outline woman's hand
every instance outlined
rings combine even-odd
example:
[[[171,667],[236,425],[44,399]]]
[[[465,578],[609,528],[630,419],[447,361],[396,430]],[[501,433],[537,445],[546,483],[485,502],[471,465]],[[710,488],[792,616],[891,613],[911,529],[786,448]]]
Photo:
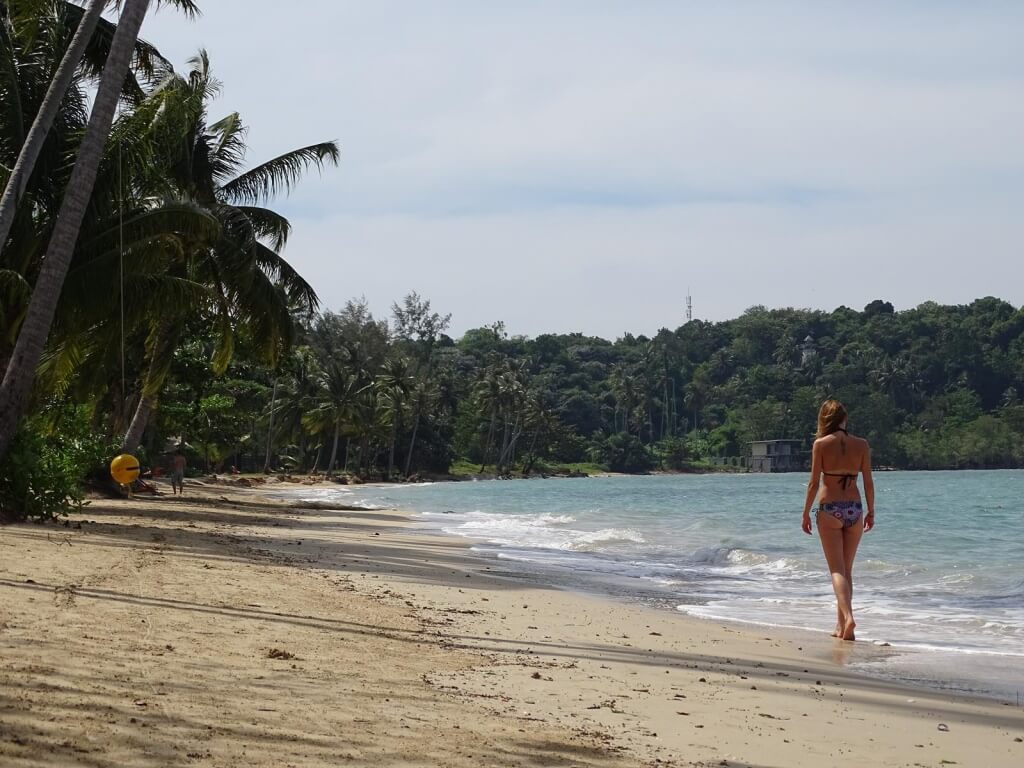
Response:
[[[874,511],[870,510],[865,516],[863,528],[864,532],[867,532],[873,529],[874,525]]]
[[[801,528],[806,534],[810,535],[812,531],[811,521],[809,512],[804,512],[802,519]]]

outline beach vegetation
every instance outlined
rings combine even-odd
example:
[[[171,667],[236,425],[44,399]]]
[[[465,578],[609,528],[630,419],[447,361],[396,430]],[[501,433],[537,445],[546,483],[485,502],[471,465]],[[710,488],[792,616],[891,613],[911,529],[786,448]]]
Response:
[[[0,2],[0,182],[6,186],[28,143],[35,116],[45,113],[46,136],[35,140],[31,169],[21,174],[0,256],[0,497],[6,515],[42,517],[76,507],[84,477],[99,474],[113,449],[136,451],[148,468],[159,468],[178,445],[187,451],[191,467],[202,472],[298,473],[361,480],[741,469],[751,441],[784,438],[810,448],[818,403],[830,396],[843,400],[851,413],[851,430],[870,439],[878,466],[916,469],[1024,467],[1024,310],[990,296],[959,307],[928,302],[904,311],[879,298],[858,311],[751,308],[735,319],[717,323],[693,320],[648,336],[627,334],[611,341],[577,332],[514,336],[500,320],[453,335],[451,316],[414,291],[396,300],[386,317],[374,314],[365,298],[322,309],[315,287],[283,257],[293,225],[270,206],[311,172],[321,172],[340,161],[334,141],[308,144],[251,167],[246,158],[247,127],[237,112],[211,118],[208,107],[221,90],[205,51],[178,74],[156,49],[101,18],[65,88],[55,79],[86,10],[68,3],[38,4],[30,26],[15,11],[21,4]],[[137,23],[146,3],[125,2],[121,19]],[[101,119],[90,124],[89,96],[94,91]],[[125,71],[104,68],[106,56],[115,52]]]

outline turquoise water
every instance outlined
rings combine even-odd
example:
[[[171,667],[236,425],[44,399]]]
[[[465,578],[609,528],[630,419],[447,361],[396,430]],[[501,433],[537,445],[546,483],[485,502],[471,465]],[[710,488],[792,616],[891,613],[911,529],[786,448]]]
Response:
[[[787,475],[689,475],[450,483],[374,488],[335,488],[314,492],[416,512],[433,528],[474,540],[476,548],[564,585],[630,595],[697,616],[830,632],[834,623],[834,602],[818,540],[799,531],[806,476]],[[855,567],[855,605],[860,639],[916,651],[911,660],[890,664],[890,673],[982,692],[1024,690],[1024,513],[1024,471],[924,473],[876,473],[876,529],[864,536]]]

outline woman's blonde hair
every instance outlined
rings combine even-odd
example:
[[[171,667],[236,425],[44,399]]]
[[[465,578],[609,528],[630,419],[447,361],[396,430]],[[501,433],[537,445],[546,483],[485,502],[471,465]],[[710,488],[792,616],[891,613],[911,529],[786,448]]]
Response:
[[[840,429],[847,418],[848,414],[842,403],[834,399],[829,399],[823,403],[819,411],[817,425],[817,432],[816,437],[820,438],[834,433]]]

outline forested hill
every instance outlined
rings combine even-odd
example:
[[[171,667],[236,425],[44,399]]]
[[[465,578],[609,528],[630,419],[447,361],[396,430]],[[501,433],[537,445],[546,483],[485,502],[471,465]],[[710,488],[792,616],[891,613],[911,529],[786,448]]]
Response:
[[[218,460],[263,464],[262,443],[273,411],[272,464],[303,470],[337,468],[369,476],[443,472],[460,459],[503,473],[541,470],[588,461],[618,471],[708,467],[716,457],[742,457],[752,439],[789,438],[811,442],[818,405],[828,396],[840,398],[851,411],[851,430],[871,440],[876,466],[925,469],[1023,466],[1024,458],[1024,311],[996,298],[982,298],[965,307],[927,304],[900,313],[880,299],[859,311],[843,307],[830,312],[753,307],[736,319],[713,324],[696,320],[651,337],[627,335],[613,342],[579,334],[544,334],[535,338],[509,337],[501,323],[469,331],[457,340],[444,335],[448,322],[414,293],[395,306],[393,318],[373,318],[364,303],[350,302],[340,313],[325,313],[309,321],[304,338],[276,373],[238,361],[222,380],[206,377],[200,339],[180,350],[158,422],[147,444],[155,447],[167,435],[182,435]]]

